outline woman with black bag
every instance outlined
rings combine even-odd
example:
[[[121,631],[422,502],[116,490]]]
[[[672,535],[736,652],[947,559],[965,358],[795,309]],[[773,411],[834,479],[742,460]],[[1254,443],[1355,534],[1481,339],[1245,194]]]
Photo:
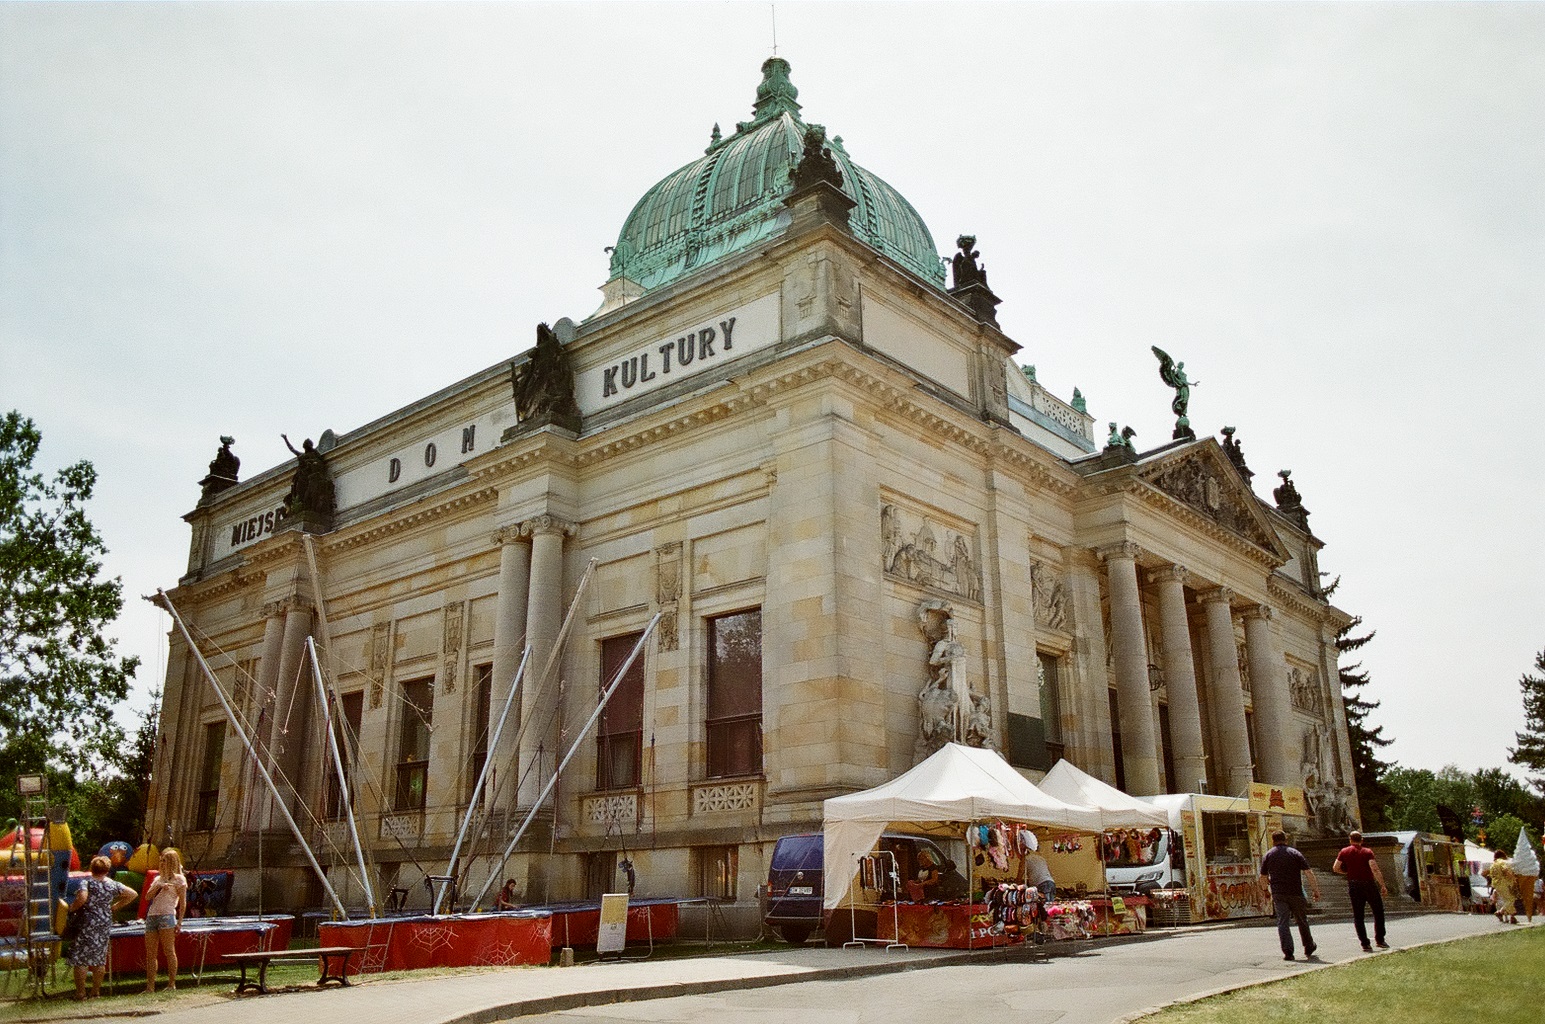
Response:
[[[111,863],[107,857],[98,855],[90,863],[92,877],[79,887],[70,909],[82,912],[82,918],[67,960],[73,967],[77,1001],[87,998],[85,985],[88,972],[92,980],[91,998],[98,998],[106,966],[113,913],[138,899],[138,893],[133,889],[109,878]]]

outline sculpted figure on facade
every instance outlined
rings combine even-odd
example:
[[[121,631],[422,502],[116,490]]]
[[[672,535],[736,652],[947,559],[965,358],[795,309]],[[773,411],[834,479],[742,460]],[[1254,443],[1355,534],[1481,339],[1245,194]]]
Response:
[[[885,504],[881,510],[882,567],[884,571],[917,585],[945,591],[973,601],[981,601],[981,582],[969,535],[963,533],[945,533],[946,543],[941,551],[935,530],[926,517],[916,517],[921,523],[909,534],[904,524],[905,515],[895,504]]]
[[[1172,410],[1178,418],[1172,437],[1176,440],[1195,440],[1196,435],[1189,422],[1187,414],[1190,388],[1201,383],[1190,381],[1184,369],[1184,361],[1176,362],[1166,352],[1153,345],[1151,349],[1160,362],[1160,375],[1163,382],[1175,390],[1175,395],[1172,401]]]
[[[1035,618],[1038,625],[1052,629],[1067,630],[1067,597],[1065,588],[1060,578],[1044,563],[1036,561],[1031,563],[1032,600]]]
[[[930,678],[918,696],[920,719],[919,735],[915,750],[915,760],[919,762],[956,739],[958,730],[959,703],[943,678]]]
[[[976,236],[963,234],[956,239],[959,250],[953,257],[952,264],[954,289],[960,289],[974,284],[987,285],[985,267],[978,265],[977,260],[980,255],[979,251],[975,250]]]
[[[1310,670],[1304,670],[1295,666],[1289,669],[1289,680],[1291,700],[1293,708],[1318,717],[1322,714],[1317,674]]]
[[[990,697],[986,694],[972,692],[970,696],[971,707],[969,720],[964,731],[964,742],[968,745],[988,749],[997,750],[997,745],[992,723],[992,710]]]
[[[574,376],[567,353],[553,330],[545,322],[537,325],[537,344],[528,352],[526,362],[513,368],[513,388],[517,415],[520,421],[535,426],[549,422],[577,432],[581,416],[574,394]]]
[[[219,493],[238,483],[240,460],[230,448],[234,443],[234,437],[222,435],[220,439],[221,445],[214,458],[209,464],[207,476],[201,482],[201,502],[209,500]]]
[[[309,438],[305,439],[301,450],[296,450],[286,435],[280,434],[286,446],[297,458],[297,465],[285,503],[286,515],[290,517],[311,517],[329,521],[335,510],[334,486],[328,470],[325,458]]]
[[[789,172],[789,177],[796,190],[820,183],[827,183],[840,190],[843,183],[842,173],[827,143],[826,129],[820,125],[807,125],[803,139],[803,150],[799,161]]]

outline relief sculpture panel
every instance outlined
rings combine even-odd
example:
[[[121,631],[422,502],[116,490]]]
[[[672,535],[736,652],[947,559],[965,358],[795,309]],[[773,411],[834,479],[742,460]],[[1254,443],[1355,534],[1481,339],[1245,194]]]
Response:
[[[970,534],[933,523],[926,516],[904,510],[893,504],[885,504],[881,509],[882,568],[888,574],[912,584],[949,593],[971,601],[981,601],[980,573],[975,554],[974,531]]]

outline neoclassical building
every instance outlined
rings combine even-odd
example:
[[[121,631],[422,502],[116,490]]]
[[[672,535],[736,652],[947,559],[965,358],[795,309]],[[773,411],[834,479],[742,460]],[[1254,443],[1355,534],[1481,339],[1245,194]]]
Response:
[[[1286,475],[1270,502],[1256,495],[1238,440],[1190,435],[1179,388],[1177,440],[1145,452],[1021,370],[967,236],[949,268],[913,206],[802,115],[786,61],[766,61],[751,116],[643,194],[617,236],[599,310],[540,329],[534,348],[356,429],[302,446],[295,461],[243,479],[228,442],[215,459],[193,512],[188,570],[170,593],[236,716],[232,721],[182,636],[172,634],[150,828],[204,866],[238,865],[237,903],[256,901],[259,857],[268,907],[322,902],[236,727],[247,734],[335,886],[356,906],[364,900],[326,729],[338,735],[374,889],[407,888],[422,903],[421,877],[444,873],[458,829],[486,773],[457,874],[474,893],[491,873],[514,879],[528,900],[614,891],[626,857],[640,894],[717,896],[752,904],[777,836],[820,827],[821,800],[890,780],[948,738],[994,746],[1034,781],[1060,756],[1132,793],[1246,791],[1253,780],[1308,789],[1312,830],[1357,814],[1333,637],[1349,619],[1325,601],[1309,518]],[[504,732],[491,738],[526,648],[531,656]],[[528,813],[534,823],[503,866],[498,855]],[[329,697],[323,703],[307,657],[314,643]],[[617,677],[616,693],[590,728],[601,687]],[[655,628],[626,674],[616,676],[651,621]]]

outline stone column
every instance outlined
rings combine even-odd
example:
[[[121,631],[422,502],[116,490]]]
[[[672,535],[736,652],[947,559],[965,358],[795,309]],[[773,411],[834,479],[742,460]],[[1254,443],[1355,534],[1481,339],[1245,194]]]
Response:
[[[1072,702],[1064,710],[1064,719],[1071,731],[1064,734],[1067,758],[1094,776],[1111,785],[1116,783],[1109,714],[1107,658],[1107,639],[1103,627],[1098,569],[1092,554],[1078,552],[1069,557],[1067,579],[1071,619],[1074,638],[1063,695]]]
[[[264,606],[265,623],[257,676],[246,711],[253,734],[253,741],[266,767],[273,770],[276,733],[275,722],[285,624],[285,601],[274,601]],[[242,774],[246,781],[244,811],[242,821],[250,829],[265,829],[267,825],[271,801],[269,792],[255,766],[244,760]],[[183,749],[198,749],[191,743]],[[189,772],[198,771],[195,766],[189,768]],[[229,738],[240,743],[233,735]]]
[[[1109,588],[1112,641],[1122,743],[1122,753],[1126,790],[1135,795],[1149,795],[1163,792],[1154,721],[1154,711],[1148,676],[1146,648],[1136,567],[1137,545],[1123,542],[1100,551],[1106,563]]]
[[[531,538],[530,571],[526,626],[527,641],[532,651],[527,670],[530,686],[523,681],[521,699],[523,721],[534,716],[520,751],[519,807],[530,807],[565,751],[557,748],[560,741],[559,721],[561,658],[555,659],[550,680],[543,675],[563,620],[563,536],[574,531],[573,525],[550,515],[542,515],[522,525]],[[541,747],[540,765],[535,762]]]
[[[1244,613],[1247,661],[1252,683],[1253,706],[1261,776],[1264,781],[1286,785],[1298,783],[1298,752],[1295,744],[1290,745],[1289,732],[1292,721],[1291,702],[1282,655],[1276,644],[1271,624],[1274,609],[1258,604]]]
[[[1174,784],[1179,792],[1192,792],[1197,788],[1198,780],[1206,780],[1206,750],[1184,590],[1189,574],[1182,566],[1168,566],[1151,575],[1157,584],[1163,649],[1163,665],[1168,701],[1172,761],[1176,775]]]
[[[296,793],[302,789],[303,780],[299,776],[303,762],[302,754],[308,739],[309,713],[314,687],[305,653],[305,640],[312,626],[312,608],[298,598],[292,597],[279,602],[283,612],[283,625],[270,725],[269,769],[280,794],[293,813],[297,803]],[[282,817],[264,793],[258,793],[263,811],[259,818],[263,828],[282,827]],[[256,787],[267,790],[259,777]]]
[[[530,583],[530,549],[519,527],[509,526],[498,531],[493,538],[500,547],[500,569],[495,613],[489,729],[495,728],[517,671],[524,647]],[[518,775],[518,754],[516,739],[521,720],[522,702],[518,697],[501,734],[498,747],[489,749],[490,769],[483,796],[484,808],[504,810],[514,805],[516,798],[514,778]],[[521,683],[521,691],[535,684],[532,677],[539,670],[528,665],[528,675]],[[500,781],[507,783],[500,789]]]
[[[1237,797],[1246,796],[1253,777],[1243,691],[1230,604],[1233,591],[1219,586],[1202,596],[1209,641],[1209,662],[1211,670],[1211,706],[1221,744],[1219,780],[1225,788],[1225,795]]]

